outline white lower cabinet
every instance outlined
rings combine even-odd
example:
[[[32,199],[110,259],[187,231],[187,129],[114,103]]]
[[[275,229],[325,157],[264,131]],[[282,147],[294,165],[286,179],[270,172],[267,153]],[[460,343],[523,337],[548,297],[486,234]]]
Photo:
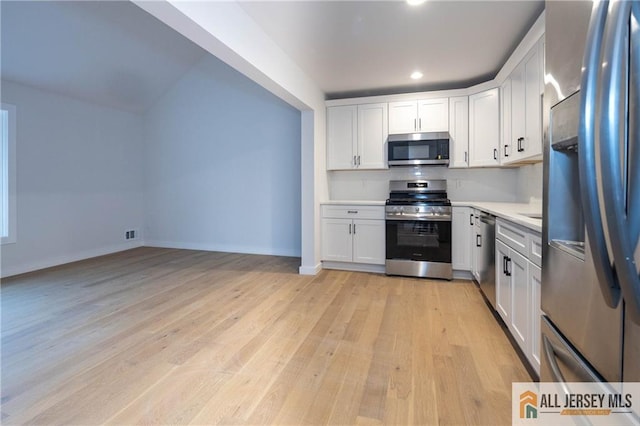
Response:
[[[528,256],[527,247],[540,238],[539,234],[509,222],[498,220],[495,255],[496,271],[496,309],[533,368],[539,373],[540,363],[540,297],[541,275],[540,268]]]
[[[541,268],[535,265],[530,263],[528,276],[529,286],[531,293],[531,304],[532,308],[530,322],[531,320],[531,334],[532,338],[529,353],[526,354],[530,362],[536,371],[540,372],[540,347],[541,341],[540,327],[542,311],[541,308]]]
[[[473,216],[473,209],[469,207],[452,207],[452,267],[454,270],[471,271],[472,253],[471,243],[473,238],[474,223]]]
[[[496,240],[495,244],[496,250],[495,258],[496,270],[496,309],[507,326],[511,321],[511,304],[512,300],[511,295],[511,279],[507,271],[507,261],[509,258],[510,250],[501,240]]]
[[[322,206],[322,260],[326,262],[343,262],[345,268],[358,269],[352,266],[357,264],[384,265],[385,261],[385,231],[384,206],[340,205],[332,205],[328,204]]]

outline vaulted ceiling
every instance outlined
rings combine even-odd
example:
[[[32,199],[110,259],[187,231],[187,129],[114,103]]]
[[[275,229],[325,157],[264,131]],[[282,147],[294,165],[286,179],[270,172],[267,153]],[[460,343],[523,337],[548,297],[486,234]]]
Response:
[[[241,7],[330,98],[465,87],[493,77],[544,8],[544,1],[430,1],[418,6],[410,6],[403,1],[240,1]],[[207,53],[193,43],[128,1],[4,1],[0,2],[1,26],[1,51],[0,72],[3,79],[134,112],[142,112],[150,106]],[[414,82],[408,75],[417,68],[424,73],[424,78]]]

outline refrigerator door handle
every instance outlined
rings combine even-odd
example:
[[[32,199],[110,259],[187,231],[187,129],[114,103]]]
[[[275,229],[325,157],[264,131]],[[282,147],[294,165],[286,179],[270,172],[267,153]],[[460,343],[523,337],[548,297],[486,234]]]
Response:
[[[632,13],[632,2],[617,1],[611,3],[606,24],[603,55],[602,93],[600,124],[598,135],[602,173],[602,195],[614,264],[622,294],[625,300],[625,313],[635,324],[640,324],[640,278],[634,256],[637,240],[637,222],[640,218],[631,216],[634,212],[627,210],[629,200],[629,190],[638,191],[638,187],[628,188],[629,179],[639,172],[628,168],[636,160],[628,157],[629,129],[625,124],[635,124],[633,117],[627,118],[629,89],[638,91],[629,80],[629,67],[631,63],[626,60],[631,57],[630,61],[636,60],[634,55],[640,55],[637,51],[629,52],[629,47],[637,48],[638,44],[630,41],[629,27],[630,19],[635,19]],[[629,96],[637,96],[633,92]],[[628,113],[634,114],[635,110]]]
[[[566,380],[562,374],[557,362],[553,345],[547,336],[543,334],[542,336],[542,340],[544,351],[545,356],[547,360],[551,371],[552,377],[555,382],[563,384],[566,383]]]
[[[597,107],[597,100],[600,68],[601,69],[600,57],[609,1],[594,2],[587,35],[580,94],[580,115],[578,132],[579,144],[578,154],[579,158],[579,177],[582,206],[587,234],[591,246],[592,258],[595,268],[599,286],[605,302],[611,308],[616,308],[620,301],[620,289],[610,259],[605,240],[598,190],[600,177],[596,169],[596,137],[595,133],[597,116],[602,112]]]

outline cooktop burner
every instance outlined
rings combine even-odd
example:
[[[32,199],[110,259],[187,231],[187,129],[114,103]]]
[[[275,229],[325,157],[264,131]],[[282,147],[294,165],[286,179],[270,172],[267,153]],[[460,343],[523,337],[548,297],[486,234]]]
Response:
[[[435,206],[450,206],[451,202],[447,197],[445,180],[408,180],[406,181],[391,181],[389,199],[386,200],[386,205],[412,205]]]

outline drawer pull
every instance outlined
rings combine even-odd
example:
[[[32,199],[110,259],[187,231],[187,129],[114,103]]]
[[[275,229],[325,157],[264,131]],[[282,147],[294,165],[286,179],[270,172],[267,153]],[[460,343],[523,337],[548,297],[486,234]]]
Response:
[[[348,210],[347,213],[350,214],[356,214],[359,212],[356,210]]]

